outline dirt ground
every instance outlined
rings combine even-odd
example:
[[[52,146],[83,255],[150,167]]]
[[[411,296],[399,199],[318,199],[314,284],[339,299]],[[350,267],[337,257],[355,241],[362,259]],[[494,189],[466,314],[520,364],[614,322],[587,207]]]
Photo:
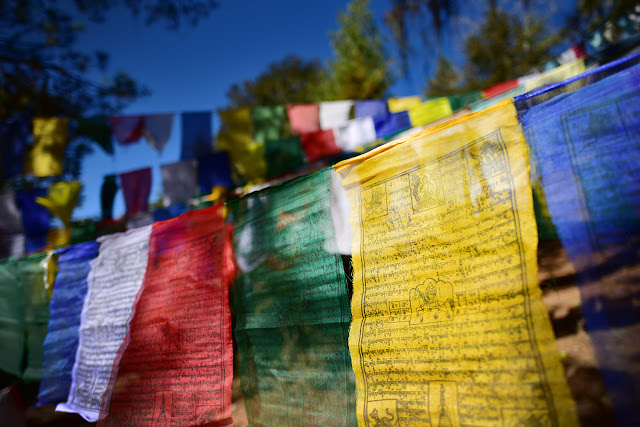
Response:
[[[541,242],[539,249],[539,280],[543,293],[543,299],[548,309],[556,338],[558,349],[562,356],[566,376],[577,407],[581,423],[585,426],[611,426],[616,424],[610,399],[605,391],[589,336],[584,329],[584,320],[582,315],[580,294],[576,282],[576,272],[557,240]],[[37,390],[36,386],[21,386],[18,407],[27,408],[24,413],[24,426],[62,426],[69,427],[91,425],[77,415],[55,412],[53,404],[39,408],[32,406]],[[239,378],[235,378],[233,383],[232,412],[234,425],[243,427],[248,425]],[[16,421],[16,425],[21,426],[20,421]]]

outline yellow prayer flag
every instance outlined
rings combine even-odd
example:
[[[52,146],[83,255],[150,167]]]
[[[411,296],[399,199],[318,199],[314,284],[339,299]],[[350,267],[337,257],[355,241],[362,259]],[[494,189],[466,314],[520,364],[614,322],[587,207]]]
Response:
[[[25,160],[25,173],[31,174],[37,177],[56,176],[61,175],[63,171],[64,152],[67,142],[68,119],[64,118],[35,118],[33,121],[33,144]]]
[[[70,244],[72,236],[72,227],[63,227],[61,228],[50,229],[47,233],[47,249],[50,250],[67,246]]]
[[[80,182],[75,181],[73,182],[61,182],[55,183],[49,187],[47,197],[38,197],[35,201],[48,209],[52,214],[60,218],[65,225],[65,226],[69,226],[73,210],[77,204],[80,192],[82,186]]]
[[[412,107],[408,111],[412,127],[423,126],[443,118],[449,116],[453,113],[448,97],[441,97],[424,102]]]
[[[392,98],[388,98],[388,108],[391,113],[406,111],[422,102],[421,96],[406,96],[408,97]]]
[[[237,174],[247,180],[255,182],[262,180],[266,175],[266,163],[264,155],[264,141],[253,141],[253,129],[251,115],[251,110],[249,107],[223,111],[219,111],[221,122],[221,128],[217,138],[217,145],[218,149],[229,153],[232,166]]]
[[[524,85],[525,87],[525,92],[550,84],[557,83],[585,72],[585,68],[584,57],[568,63],[543,73],[542,75],[533,79],[526,81]]]
[[[334,166],[341,173],[351,208],[353,280],[352,322],[348,341],[356,378],[358,423],[362,426],[378,424],[385,420],[395,425],[553,425],[570,426],[578,424],[574,403],[568,388],[548,316],[537,281],[537,235],[529,180],[528,151],[511,99],[489,109],[441,124]]]

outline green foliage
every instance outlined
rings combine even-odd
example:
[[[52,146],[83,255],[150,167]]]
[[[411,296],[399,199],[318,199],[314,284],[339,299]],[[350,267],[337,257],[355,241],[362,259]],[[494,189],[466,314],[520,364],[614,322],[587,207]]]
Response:
[[[460,90],[461,76],[452,63],[445,57],[441,55],[438,62],[438,67],[433,78],[428,80],[427,87],[425,92],[427,97],[435,97],[446,96],[458,93]]]
[[[546,27],[544,19],[537,19],[529,15],[522,18],[491,7],[487,12],[486,18],[478,33],[468,38],[465,47],[468,63],[465,71],[466,79],[465,90],[482,89],[494,84],[524,76],[543,64],[552,57],[550,49],[561,41],[558,34],[550,33]]]
[[[54,0],[8,0],[0,3],[0,121],[18,115],[24,118],[61,116],[73,119],[95,115],[113,114],[137,98],[147,95],[149,91],[125,72],[107,73],[108,57],[104,52],[83,52],[76,47],[77,38],[85,28],[84,22],[78,21],[76,16],[94,21],[102,21],[107,11],[116,6],[123,5],[135,15],[142,15],[148,24],[164,22],[169,28],[176,28],[183,22],[196,23],[216,6],[215,2],[208,0],[187,0],[179,2],[157,2],[149,0],[102,0],[98,1],[80,0],[66,2],[64,6]],[[93,142],[74,137],[68,145],[65,154],[65,175],[54,179],[75,179],[80,175],[82,158],[92,151]],[[0,187],[8,186],[19,187],[30,184],[23,176],[9,182],[0,182]],[[30,185],[44,185],[48,180],[33,181]],[[101,79],[98,83],[88,76],[99,74]]]
[[[384,41],[369,6],[369,0],[353,0],[348,6],[346,12],[339,13],[340,28],[330,36],[335,58],[328,63],[328,67],[331,77],[326,83],[322,91],[325,99],[372,99],[383,97],[393,82],[393,76],[391,72],[390,62],[386,57],[384,46]]]
[[[291,103],[310,103],[319,101],[318,94],[318,88],[328,77],[318,60],[307,61],[295,56],[288,56],[282,60],[269,65],[268,69],[253,80],[248,80],[233,85],[226,93],[230,108],[235,108],[247,106],[264,106],[279,105]]]

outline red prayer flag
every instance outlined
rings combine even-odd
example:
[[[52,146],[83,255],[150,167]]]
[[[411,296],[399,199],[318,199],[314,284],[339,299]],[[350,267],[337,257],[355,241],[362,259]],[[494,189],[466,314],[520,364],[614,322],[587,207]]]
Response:
[[[516,88],[520,85],[518,79],[508,81],[499,83],[490,87],[486,89],[481,92],[483,98],[486,99],[492,98],[503,93]]]
[[[290,123],[292,133],[298,135],[319,130],[320,130],[319,113],[319,104],[299,104],[297,105],[293,105],[287,106],[287,111]]]
[[[190,212],[173,219],[155,223],[149,240],[149,258],[143,284],[136,301],[128,335],[115,361],[110,383],[102,403],[100,426],[219,425],[231,424],[231,387],[233,376],[233,357],[228,288],[232,272],[230,231],[224,220],[222,205]]]
[[[309,162],[313,162],[320,159],[334,155],[339,154],[341,150],[337,145],[335,141],[333,130],[330,129],[324,130],[302,134],[300,138]]]
[[[137,142],[141,139],[144,128],[144,116],[110,116],[109,121],[113,136],[120,145],[125,145]]]

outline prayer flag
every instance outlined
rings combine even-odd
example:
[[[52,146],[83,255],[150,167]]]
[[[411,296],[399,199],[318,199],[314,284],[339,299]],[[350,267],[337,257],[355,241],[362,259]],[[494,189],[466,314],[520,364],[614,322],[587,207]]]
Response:
[[[287,118],[285,106],[280,105],[278,106],[267,106],[253,107],[251,110],[251,118],[253,126],[253,140],[259,142],[264,142],[272,140],[280,140],[284,135],[287,122]]]
[[[454,112],[467,107],[473,102],[478,101],[482,99],[482,94],[480,90],[476,91],[468,92],[463,94],[453,95],[448,96],[451,108]]]
[[[537,78],[526,81],[524,85],[526,93],[527,92],[542,86],[559,82],[575,76],[584,72],[585,68],[584,57],[577,60],[560,66],[542,74]]]
[[[222,204],[214,207],[191,212],[174,219],[154,224],[149,243],[149,260],[143,283],[135,308],[126,342],[121,348],[115,362],[109,389],[103,401],[102,415],[106,417],[98,426],[130,424],[138,426],[181,425],[202,426],[231,424],[231,385],[233,377],[233,351],[228,293],[231,263],[230,235],[224,222]]]
[[[173,204],[177,202],[183,202],[195,196],[197,191],[196,163],[196,159],[188,159],[174,163],[161,166],[161,171],[163,182],[163,190],[164,194],[163,198],[165,206]]]
[[[71,372],[75,361],[78,344],[81,312],[87,290],[87,277],[90,267],[89,261],[97,256],[99,243],[92,241],[56,250],[58,269],[53,288],[50,305],[50,316],[48,330],[43,347],[43,357],[42,378],[39,389],[38,398],[38,405],[56,404],[66,401],[71,385]]]
[[[333,130],[337,146],[344,152],[352,152],[360,147],[373,142],[376,140],[376,134],[375,125],[372,117],[363,117],[348,121],[345,125],[339,127]]]
[[[152,176],[150,167],[126,173],[120,174],[120,178],[122,190],[124,196],[127,216],[131,217],[137,214],[148,210],[148,200],[150,195]]]
[[[68,119],[64,118],[35,118],[33,121],[33,145],[30,149],[26,158],[24,172],[38,177],[57,176],[62,174],[63,170],[64,151],[67,143]]]
[[[154,222],[165,221],[179,216],[183,214],[187,211],[184,203],[176,203],[166,207],[164,207],[153,210],[152,214]]]
[[[377,116],[373,118],[376,131],[376,136],[379,138],[388,138],[398,133],[411,128],[410,118],[408,112],[404,111],[402,112],[389,114],[385,116]]]
[[[30,136],[30,121],[22,118],[12,118],[0,122],[0,173],[2,177],[7,178],[21,174],[23,170],[28,143]]]
[[[564,248],[576,270],[580,289],[586,329],[594,346],[600,372],[609,393],[620,425],[635,425],[640,423],[640,414],[637,403],[640,397],[637,386],[640,382],[640,346],[637,339],[640,322],[640,311],[634,301],[638,294],[637,266],[639,262],[640,226],[640,65],[636,65],[574,92],[561,95],[533,107],[522,114],[521,120],[541,184],[542,195]]]
[[[182,130],[181,137],[182,138],[181,159],[190,159],[205,155],[212,151],[211,112],[203,112],[181,113]]]
[[[343,101],[321,102],[319,105],[319,122],[321,129],[325,130],[334,128],[345,124],[349,120],[352,107],[354,102],[349,100]]]
[[[25,344],[24,323],[23,308],[22,304],[23,296],[23,288],[22,283],[19,279],[15,259],[0,261],[0,349],[0,370],[8,374],[19,378],[22,373],[22,366]]]
[[[112,133],[111,129],[109,125],[109,120],[107,116],[93,116],[95,117],[81,118],[77,120],[76,133],[81,136],[96,142],[108,155],[113,155],[114,151]]]
[[[265,157],[267,165],[267,178],[272,178],[283,175],[289,172],[297,170],[305,164],[305,152],[302,147],[300,137],[296,136],[291,137],[274,141],[267,141],[265,144]]]
[[[318,160],[332,156],[340,153],[340,148],[336,145],[333,130],[329,129],[330,130],[321,130],[302,134],[300,137],[301,142],[309,162],[312,163]]]
[[[171,135],[174,114],[156,114],[154,115],[147,115],[143,117],[144,124],[142,132],[143,135],[149,144],[160,153],[166,145]]]
[[[319,108],[318,104],[299,104],[297,105],[291,105],[287,106],[287,112],[291,128],[293,134],[299,135],[320,130],[319,115]]]
[[[0,259],[6,258],[10,256],[17,257],[21,257],[24,253],[24,231],[21,214],[16,203],[15,193],[12,192],[0,194]]]
[[[231,168],[228,152],[219,152],[198,158],[198,181],[201,195],[205,195],[211,193],[212,189],[217,186],[222,186],[230,189],[233,185],[231,177]]]
[[[144,116],[134,115],[136,116],[113,116],[109,117],[109,121],[113,136],[120,145],[127,145],[138,142],[142,136],[142,134],[144,127]]]
[[[22,216],[22,221],[25,232],[26,239],[25,244],[25,252],[28,253],[36,252],[45,249],[47,245],[47,233],[50,227],[50,213],[45,207],[36,202],[36,198],[45,196],[48,190],[42,189],[33,189],[31,190],[23,190],[16,193],[16,201]]]
[[[356,118],[370,117],[387,115],[389,113],[388,109],[387,104],[384,100],[363,100],[359,101],[355,101],[354,112]]]
[[[113,208],[115,196],[118,190],[117,177],[114,175],[108,175],[104,177],[103,184],[101,188],[101,203],[102,219],[104,220],[112,218],[113,214]]]
[[[36,202],[45,207],[50,212],[61,220],[66,227],[70,226],[71,218],[73,210],[77,204],[82,186],[80,182],[75,181],[73,182],[58,182],[51,185],[48,190],[48,195],[44,197],[40,197],[36,198]]]
[[[352,317],[349,344],[356,377],[358,425],[371,425],[390,420],[399,425],[419,424],[458,425],[522,425],[534,422],[543,425],[577,425],[576,412],[555,346],[553,333],[537,282],[537,238],[527,166],[527,148],[511,101],[506,101],[482,113],[467,116],[393,142],[336,165],[351,206],[353,280]]]
[[[492,98],[499,95],[517,88],[520,84],[518,79],[514,79],[496,84],[486,89],[481,91],[482,98],[487,99]]]
[[[331,170],[326,170],[274,187],[268,188],[228,202],[235,224],[233,235],[234,252],[240,275],[233,289],[233,300],[236,316],[235,334],[238,346],[239,368],[249,425],[355,425],[353,372],[346,343],[349,323],[347,284],[341,255],[335,251],[336,241],[332,219],[330,194]]]
[[[90,261],[90,271],[87,278],[87,293],[82,308],[79,333],[79,341],[72,373],[72,380],[67,401],[56,406],[57,411],[77,413],[91,423],[98,419],[101,403],[108,385],[116,355],[127,334],[135,299],[141,286],[147,265],[148,246],[151,225],[126,232],[98,238],[100,245],[98,257]]]
[[[266,174],[266,164],[264,156],[264,141],[254,141],[252,138],[253,132],[250,107],[231,110],[219,111],[221,122],[221,128],[217,138],[217,148],[228,152],[230,157],[232,166],[239,177],[249,181],[263,179]]]
[[[390,113],[396,113],[406,111],[422,102],[422,96],[405,96],[407,97],[393,98],[389,98],[387,102],[388,102],[388,109]]]
[[[448,98],[444,97],[440,97],[426,101],[410,108],[408,111],[410,120],[412,127],[423,126],[445,117],[449,117],[453,112],[450,104]]]

